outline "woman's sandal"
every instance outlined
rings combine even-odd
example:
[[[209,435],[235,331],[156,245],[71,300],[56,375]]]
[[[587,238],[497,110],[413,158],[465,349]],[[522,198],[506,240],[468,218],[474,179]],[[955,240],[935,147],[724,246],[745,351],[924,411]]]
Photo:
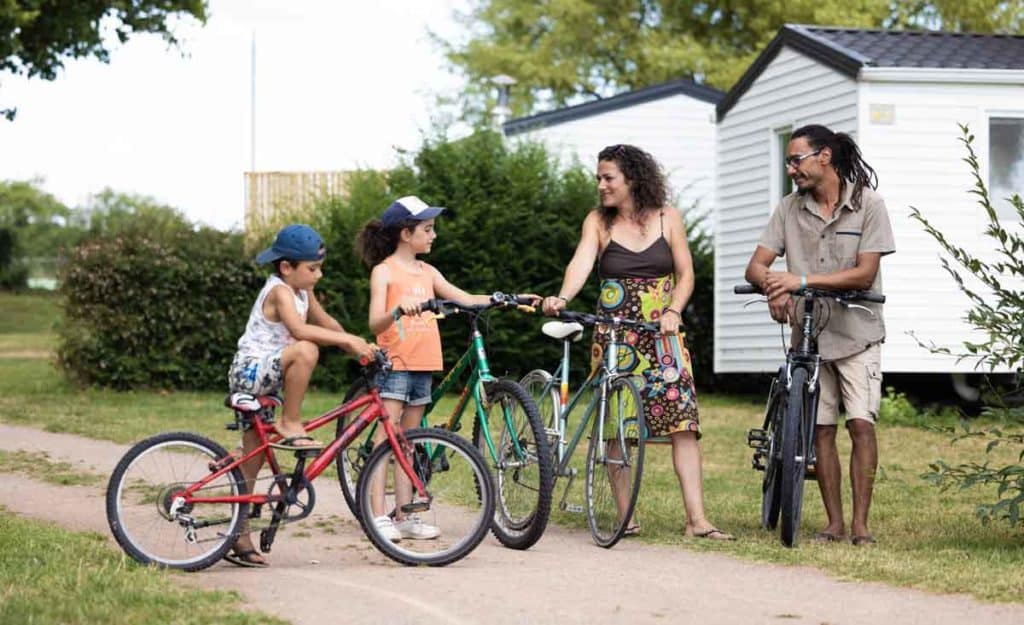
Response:
[[[736,540],[735,536],[724,532],[716,528],[713,527],[702,532],[693,532],[691,537],[712,540],[732,541]]]
[[[630,537],[639,536],[641,533],[641,526],[638,524],[633,524],[626,528],[623,533],[623,537]]]
[[[324,448],[324,444],[310,436],[306,435],[298,435],[285,438],[276,442],[269,443],[269,446],[278,449],[289,451],[316,450]],[[310,441],[310,444],[296,444],[297,441],[304,441]]]
[[[253,549],[247,549],[249,550],[233,551],[224,555],[223,559],[240,567],[255,568],[265,568],[270,565],[265,561],[253,559],[255,555],[262,557],[260,553]]]

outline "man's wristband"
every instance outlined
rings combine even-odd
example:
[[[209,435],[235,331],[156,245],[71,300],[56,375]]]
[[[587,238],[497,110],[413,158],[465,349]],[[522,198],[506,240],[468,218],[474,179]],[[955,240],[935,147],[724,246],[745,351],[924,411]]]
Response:
[[[800,289],[803,290],[807,288],[807,276],[805,275],[801,275],[800,278]]]

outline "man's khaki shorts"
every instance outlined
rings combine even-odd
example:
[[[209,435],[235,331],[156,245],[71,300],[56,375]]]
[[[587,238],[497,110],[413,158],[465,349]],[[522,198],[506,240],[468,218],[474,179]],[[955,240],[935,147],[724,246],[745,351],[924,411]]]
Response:
[[[817,425],[837,425],[839,420],[839,401],[841,397],[847,420],[852,419],[863,419],[875,424],[879,413],[881,394],[880,344],[875,344],[860,353],[835,361],[822,364],[819,371],[820,392],[817,419]]]

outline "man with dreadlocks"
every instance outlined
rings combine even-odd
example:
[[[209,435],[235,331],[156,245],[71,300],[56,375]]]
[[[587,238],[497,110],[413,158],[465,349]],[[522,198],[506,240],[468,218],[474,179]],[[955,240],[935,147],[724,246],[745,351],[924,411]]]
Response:
[[[881,292],[880,257],[895,251],[891,225],[883,199],[876,191],[877,177],[851,137],[819,125],[807,125],[794,131],[786,149],[785,167],[797,190],[783,198],[771,216],[745,272],[745,280],[760,287],[768,298],[771,317],[780,323],[791,322],[797,329],[798,315],[790,294],[804,287],[841,290],[860,289]],[[840,398],[846,412],[845,424],[853,442],[850,464],[853,510],[850,532],[854,546],[868,545],[875,542],[867,526],[877,459],[875,427],[881,396],[880,345],[886,336],[880,305],[870,304],[873,315],[832,305],[824,300],[820,304],[828,307],[829,321],[817,338],[822,363],[819,374],[820,394],[815,434],[816,474],[829,522],[816,538],[828,543],[846,540],[841,494],[841,468],[836,443]],[[775,259],[785,254],[788,271],[778,272],[770,270]]]

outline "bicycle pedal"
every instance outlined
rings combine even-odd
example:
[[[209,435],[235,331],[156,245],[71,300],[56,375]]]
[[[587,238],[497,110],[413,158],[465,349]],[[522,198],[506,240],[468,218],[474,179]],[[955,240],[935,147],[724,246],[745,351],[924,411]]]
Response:
[[[747,431],[747,446],[753,448],[759,448],[764,446],[767,442],[767,433],[765,430],[757,429],[752,429]]]
[[[429,511],[430,507],[429,503],[425,501],[420,502],[414,502],[400,506],[402,511],[407,514],[425,512]]]
[[[296,450],[295,453],[296,458],[301,459],[308,459],[317,457],[322,450],[322,448],[316,448],[318,449],[300,450]]]
[[[584,508],[582,505],[565,503],[562,508],[564,511],[572,513],[584,513]]]
[[[557,429],[553,429],[545,428],[544,432],[546,436],[547,436],[552,439],[557,439],[559,433]]]

